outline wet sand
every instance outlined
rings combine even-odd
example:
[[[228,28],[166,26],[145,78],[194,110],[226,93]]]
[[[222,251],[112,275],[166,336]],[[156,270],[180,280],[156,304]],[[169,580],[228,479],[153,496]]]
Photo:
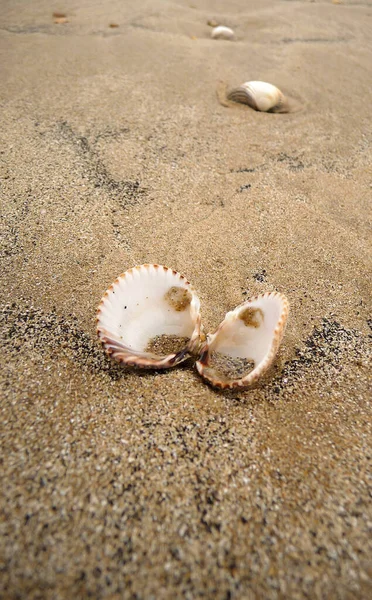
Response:
[[[371,323],[371,35],[371,2],[209,1],[82,2],[6,2],[0,21],[1,85],[0,174],[2,214],[1,331],[3,347],[1,377],[1,490],[0,595],[6,599],[123,598],[140,600],[185,598],[248,599],[366,599],[372,595],[371,424],[370,330]],[[276,289],[289,297],[291,312],[285,336],[272,371],[252,389],[235,394],[216,391],[204,384],[191,363],[165,372],[139,372],[111,363],[99,346],[95,332],[95,310],[103,294],[115,278],[130,267],[147,262],[163,263],[186,275],[201,298],[204,329],[213,332],[228,310],[255,294]],[[217,92],[222,87],[259,79],[278,85],[302,110],[287,114],[263,114],[241,106],[221,106]],[[207,21],[213,19],[235,29],[236,41],[211,40]],[[53,9],[67,15],[54,20]]]

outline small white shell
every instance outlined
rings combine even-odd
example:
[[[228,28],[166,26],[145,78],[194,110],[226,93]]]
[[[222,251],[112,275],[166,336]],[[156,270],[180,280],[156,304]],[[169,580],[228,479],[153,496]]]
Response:
[[[288,111],[286,99],[282,92],[272,84],[260,81],[250,81],[230,90],[227,96],[228,99],[236,102],[246,104],[257,111],[268,112],[286,112]]]
[[[235,35],[233,30],[231,28],[221,25],[218,26],[213,28],[211,34],[211,38],[216,39],[233,40]]]
[[[210,384],[221,389],[241,388],[253,384],[269,367],[273,361],[281,341],[288,315],[289,309],[288,301],[281,293],[271,292],[250,299],[228,313],[214,334],[207,336],[207,341],[201,350],[201,354],[196,366],[201,376]],[[248,371],[234,378],[234,375],[224,373],[220,366],[213,366],[213,354],[232,362],[237,358]],[[253,366],[245,367],[244,360],[239,359],[245,359],[252,362]]]
[[[130,269],[116,279],[103,296],[97,312],[97,333],[108,354],[117,361],[130,365],[151,368],[169,368],[183,361],[199,347],[201,322],[200,311],[200,302],[193,288],[186,278],[173,270],[157,264],[146,264]],[[146,349],[151,340],[161,335],[188,338],[183,348],[164,356],[159,356]]]

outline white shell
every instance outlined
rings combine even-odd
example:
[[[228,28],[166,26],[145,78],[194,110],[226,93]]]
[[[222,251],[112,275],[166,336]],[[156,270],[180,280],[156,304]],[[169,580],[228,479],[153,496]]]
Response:
[[[250,81],[243,84],[236,88],[231,89],[227,96],[229,100],[249,105],[252,108],[258,111],[267,112],[287,112],[287,106],[285,97],[281,91],[272,84],[260,81]]]
[[[210,384],[221,389],[229,389],[245,387],[255,382],[269,367],[273,361],[281,341],[288,315],[289,307],[287,299],[281,293],[271,292],[250,299],[228,313],[214,334],[207,336],[207,341],[201,350],[201,354],[196,366],[201,376]],[[252,370],[235,379],[225,375],[212,365],[212,353],[217,353],[227,358],[236,358],[247,359],[254,363]]]
[[[97,333],[108,354],[116,360],[130,365],[151,368],[169,368],[183,361],[199,347],[201,322],[200,311],[200,302],[193,288],[186,278],[168,267],[154,264],[145,264],[128,270],[117,279],[109,288],[102,299],[97,312]],[[151,340],[162,335],[184,337],[189,340],[182,349],[165,356],[158,356],[145,350]]]
[[[213,28],[211,34],[211,38],[216,39],[233,40],[235,35],[233,30],[231,28],[221,25],[218,26]]]

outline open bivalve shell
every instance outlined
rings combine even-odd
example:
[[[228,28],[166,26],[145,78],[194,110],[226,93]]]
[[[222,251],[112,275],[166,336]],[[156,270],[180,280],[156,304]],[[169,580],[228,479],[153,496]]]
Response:
[[[177,365],[199,349],[201,330],[200,302],[193,288],[186,278],[175,271],[166,267],[154,264],[145,264],[128,270],[117,279],[109,288],[102,299],[97,311],[97,333],[107,353],[116,360],[129,365],[149,368],[164,369]]]
[[[207,340],[202,348],[200,357],[196,364],[199,373],[209,384],[222,389],[230,389],[246,387],[254,383],[271,365],[279,347],[284,331],[289,309],[288,301],[281,293],[271,292],[250,299],[228,313],[214,334],[207,336]]]

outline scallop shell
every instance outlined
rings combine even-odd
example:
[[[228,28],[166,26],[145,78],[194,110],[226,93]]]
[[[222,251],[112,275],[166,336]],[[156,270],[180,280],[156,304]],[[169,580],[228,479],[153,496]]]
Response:
[[[226,97],[232,101],[249,105],[252,108],[258,111],[267,112],[287,112],[288,110],[286,98],[280,90],[272,84],[260,81],[250,81],[243,84],[236,88],[231,89]]]
[[[234,38],[234,32],[231,28],[221,25],[214,27],[211,33],[211,38],[216,39],[233,40]]]
[[[276,292],[271,292],[250,299],[228,313],[214,334],[207,336],[207,341],[201,350],[201,354],[196,363],[197,370],[206,382],[221,389],[230,389],[246,387],[254,383],[269,367],[272,363],[279,347],[284,332],[289,310],[288,302],[284,295]]]
[[[170,268],[155,264],[147,264],[131,268],[115,280],[103,297],[97,311],[97,333],[108,354],[116,360],[134,366],[162,369],[173,367],[186,359],[199,348],[201,331],[200,302],[193,288],[186,278]],[[148,349],[149,343],[160,336],[186,338],[181,348],[166,354],[157,354]]]

